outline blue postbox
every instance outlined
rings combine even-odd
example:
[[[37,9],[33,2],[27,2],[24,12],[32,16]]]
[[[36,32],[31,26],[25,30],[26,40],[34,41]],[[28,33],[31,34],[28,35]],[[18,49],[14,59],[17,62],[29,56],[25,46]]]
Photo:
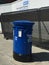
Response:
[[[26,61],[28,60],[26,59],[30,60],[30,58],[27,58],[31,56],[32,52],[32,32],[33,28],[32,30],[34,24],[35,23],[27,20],[16,20],[18,21],[14,21],[13,24],[14,24],[13,29],[13,56],[15,60]]]

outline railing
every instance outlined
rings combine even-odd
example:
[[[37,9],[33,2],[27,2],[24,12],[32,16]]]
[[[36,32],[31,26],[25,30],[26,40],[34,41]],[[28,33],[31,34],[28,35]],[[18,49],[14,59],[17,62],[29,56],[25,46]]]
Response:
[[[47,22],[45,21],[49,21],[49,7],[42,7],[44,8],[34,9],[26,10],[22,11],[18,11],[5,13],[2,13],[1,16],[2,30],[2,31],[6,38],[11,38],[9,37],[13,38],[12,37],[13,32],[11,22],[17,20],[27,20],[34,21],[38,22],[38,26],[39,38],[39,43],[42,43],[42,38],[41,27],[41,23],[42,23],[45,29],[49,36],[49,32],[45,24],[44,25],[44,21]],[[6,23],[7,23],[7,24],[6,25]],[[11,27],[10,28],[10,26],[11,26]],[[9,33],[10,33],[10,34],[9,35]],[[9,36],[10,35],[12,36]]]

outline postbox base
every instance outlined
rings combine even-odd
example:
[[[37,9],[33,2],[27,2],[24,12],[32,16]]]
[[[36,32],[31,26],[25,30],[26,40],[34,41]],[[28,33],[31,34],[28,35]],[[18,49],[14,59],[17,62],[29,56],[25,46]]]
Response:
[[[32,54],[28,55],[20,55],[14,52],[13,53],[13,57],[16,61],[25,62],[31,62],[32,60]]]

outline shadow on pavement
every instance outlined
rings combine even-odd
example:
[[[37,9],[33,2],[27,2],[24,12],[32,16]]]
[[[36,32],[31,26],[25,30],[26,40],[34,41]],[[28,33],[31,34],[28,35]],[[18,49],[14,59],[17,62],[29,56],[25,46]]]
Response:
[[[33,53],[30,61],[27,61],[27,63],[30,62],[38,62],[49,61],[49,53],[47,52],[42,52],[38,53]]]
[[[32,61],[37,62],[48,61],[49,61],[49,53],[47,52],[41,52],[39,53],[33,53],[32,56]]]

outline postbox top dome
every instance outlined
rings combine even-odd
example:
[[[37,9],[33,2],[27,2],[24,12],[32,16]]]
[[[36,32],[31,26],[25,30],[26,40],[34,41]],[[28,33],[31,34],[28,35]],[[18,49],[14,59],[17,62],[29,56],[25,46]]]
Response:
[[[29,24],[33,25],[35,23],[33,21],[25,20],[17,20],[12,23],[15,25],[29,25],[27,24],[31,25]]]

